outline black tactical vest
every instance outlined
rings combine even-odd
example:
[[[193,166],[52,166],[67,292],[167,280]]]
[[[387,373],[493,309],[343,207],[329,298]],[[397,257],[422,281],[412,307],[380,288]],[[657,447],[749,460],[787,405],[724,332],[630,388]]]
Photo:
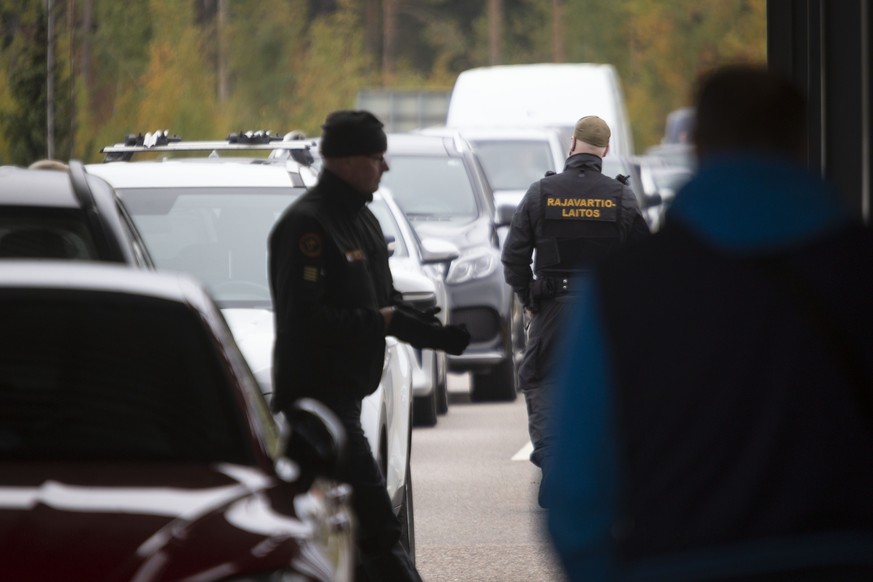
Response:
[[[622,184],[601,174],[593,165],[585,164],[545,178],[540,181],[541,198],[540,202],[542,237],[537,237],[535,271],[539,274],[564,274],[588,270],[614,248],[620,241],[620,225],[622,209]]]

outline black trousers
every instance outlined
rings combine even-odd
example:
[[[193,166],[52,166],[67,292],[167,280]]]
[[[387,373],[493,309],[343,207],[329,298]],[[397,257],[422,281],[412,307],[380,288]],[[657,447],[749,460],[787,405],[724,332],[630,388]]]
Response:
[[[533,448],[530,459],[533,464],[543,469],[543,480],[547,479],[546,464],[551,452],[553,439],[550,431],[549,404],[554,382],[552,375],[561,334],[560,325],[568,318],[572,303],[570,296],[563,295],[541,302],[539,309],[531,319],[525,352],[518,373],[519,386],[525,397],[528,414],[528,428]]]
[[[383,475],[374,457],[360,422],[361,401],[356,399],[333,399],[323,401],[339,418],[345,428],[347,440],[346,457],[340,476],[341,480],[351,485],[353,490],[352,505],[357,518],[357,541],[361,567],[358,571],[358,582],[389,582],[422,581],[408,554],[400,542],[401,524],[394,512]]]

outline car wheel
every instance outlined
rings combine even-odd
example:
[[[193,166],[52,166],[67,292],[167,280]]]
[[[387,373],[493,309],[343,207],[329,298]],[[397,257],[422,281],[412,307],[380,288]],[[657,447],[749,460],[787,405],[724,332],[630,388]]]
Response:
[[[470,397],[473,402],[498,401],[510,402],[515,400],[517,396],[517,371],[518,365],[513,351],[514,347],[513,320],[511,312],[509,320],[504,322],[503,329],[503,349],[505,356],[501,362],[486,371],[473,373]]]
[[[430,395],[415,397],[413,400],[413,424],[417,426],[434,427],[437,423],[437,401],[438,393],[437,388],[435,385]]]
[[[411,464],[409,458],[407,459],[406,478],[404,488],[404,497],[402,506],[398,515],[401,525],[401,535],[400,540],[402,545],[406,550],[412,563],[415,564],[415,533],[414,514],[413,491],[411,468]]]
[[[513,358],[507,357],[488,372],[473,374],[471,393],[471,400],[475,402],[496,401],[512,402],[517,398],[516,381],[516,371]]]
[[[435,352],[435,368],[436,372],[435,383],[437,390],[437,413],[443,415],[447,413],[449,408],[448,395],[448,381],[446,357],[444,352]]]

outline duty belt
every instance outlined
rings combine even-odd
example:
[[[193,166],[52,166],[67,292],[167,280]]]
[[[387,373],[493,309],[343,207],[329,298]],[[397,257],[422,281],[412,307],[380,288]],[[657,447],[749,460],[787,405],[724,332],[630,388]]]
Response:
[[[555,297],[567,293],[569,289],[569,278],[565,277],[552,277],[547,276],[540,277],[532,281],[531,286],[531,293],[533,301],[538,301]]]

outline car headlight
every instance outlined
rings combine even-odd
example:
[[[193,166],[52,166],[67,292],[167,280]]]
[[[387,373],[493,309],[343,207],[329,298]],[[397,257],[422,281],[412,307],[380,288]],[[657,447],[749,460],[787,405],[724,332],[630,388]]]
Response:
[[[345,484],[318,478],[308,493],[297,495],[294,500],[295,509],[299,517],[313,526],[312,539],[323,552],[330,563],[331,580],[349,582],[353,579],[354,559],[354,527],[351,505],[351,487]]]
[[[315,581],[350,582],[354,579],[355,550],[354,541],[355,530],[351,507],[351,486],[318,478],[307,492],[296,495],[293,502],[297,516],[307,527],[306,535],[299,540],[299,552],[286,567],[237,575],[221,579],[227,582],[311,582]],[[268,545],[265,550],[267,554],[272,548]],[[252,555],[259,556],[258,552],[253,549]]]
[[[495,255],[487,251],[482,250],[463,256],[452,262],[446,277],[446,282],[450,284],[456,284],[486,277],[493,273],[497,267],[497,261]]]

